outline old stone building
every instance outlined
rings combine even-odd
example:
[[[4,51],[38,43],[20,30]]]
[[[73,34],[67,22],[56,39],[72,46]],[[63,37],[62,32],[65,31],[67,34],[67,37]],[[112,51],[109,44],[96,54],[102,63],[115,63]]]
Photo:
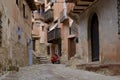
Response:
[[[32,25],[31,18],[31,10],[35,10],[36,8],[33,0],[11,0],[13,1],[9,0],[0,0],[0,63],[1,67],[7,67],[9,64],[21,66],[24,66],[29,64],[29,52],[31,36],[31,29]]]
[[[77,39],[78,31],[77,25],[78,26],[68,15],[67,17],[67,5],[65,1],[66,0],[57,0],[53,1],[55,0],[49,1],[51,0],[46,0],[46,5],[45,3],[46,9],[45,11],[50,12],[50,10],[53,11],[53,17],[52,15],[48,17],[55,19],[53,21],[49,23],[50,27],[49,25],[48,37],[48,41],[50,49],[51,56],[56,53],[57,54],[59,55],[59,60],[60,58],[61,63],[65,63],[78,52],[76,50],[77,42],[76,43]]]
[[[49,15],[47,19],[48,21],[49,28],[48,35],[48,39],[49,47],[50,47],[49,51],[51,54],[58,53],[58,54],[60,57],[61,62],[64,63],[68,62],[70,60],[71,64],[75,64],[74,63],[77,65],[79,64],[94,63],[103,63],[111,64],[118,63],[120,62],[119,45],[120,47],[119,40],[119,31],[120,33],[119,26],[119,0],[114,0],[116,1],[109,0],[109,2],[106,1],[108,0],[56,0],[52,2],[49,1],[51,0],[45,0],[45,11],[46,15],[47,13],[49,14],[53,12],[54,15]],[[75,58],[75,63],[74,61]]]
[[[57,0],[57,2],[54,2],[54,0],[53,1],[47,0],[45,0],[45,7],[46,5],[45,12],[47,14],[51,14],[45,17],[48,17],[47,21],[48,20],[49,21],[48,25],[49,24],[48,32],[48,36],[47,34],[48,38],[47,40],[49,44],[48,47],[48,53],[50,53],[51,58],[55,53],[59,55],[60,58],[62,55],[62,43],[61,34],[62,36],[61,31],[62,31],[61,28],[62,27],[60,23],[60,14],[63,9],[63,4],[63,0]],[[62,3],[58,3],[58,2],[62,2]]]
[[[37,8],[37,10],[33,11],[33,27],[32,31],[33,45],[33,49],[34,51],[38,56],[43,55],[47,55],[47,30],[48,26],[45,22],[44,20],[45,20],[44,18],[45,14],[45,1],[43,0],[39,1],[37,0],[35,1]]]
[[[78,27],[78,34],[79,40],[78,51],[77,55],[78,54],[82,63],[94,63],[111,64],[120,63],[120,52],[119,48],[120,44],[120,41],[119,36],[120,38],[119,31],[120,33],[119,26],[119,0],[83,0],[66,0],[67,4],[72,7],[70,8],[72,9],[67,9],[69,10],[68,15],[77,23]]]

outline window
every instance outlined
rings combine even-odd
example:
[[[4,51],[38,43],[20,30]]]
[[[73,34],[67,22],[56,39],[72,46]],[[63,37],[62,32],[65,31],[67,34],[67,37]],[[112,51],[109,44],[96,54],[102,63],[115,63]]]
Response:
[[[21,39],[21,30],[19,26],[18,28],[18,39],[19,43]]]
[[[69,28],[69,35],[73,34],[72,33],[72,30],[70,26]]]
[[[0,48],[2,45],[2,26],[1,15],[0,16]]]
[[[43,14],[45,13],[45,4],[43,4],[41,5],[41,9],[40,13]]]
[[[44,31],[44,26],[42,26],[42,31]]]
[[[16,0],[16,4],[18,5],[19,4],[19,0]]]
[[[23,4],[23,17],[25,18],[26,17],[25,8],[25,4]]]
[[[47,46],[47,54],[50,55],[50,46]]]
[[[34,22],[32,22],[32,29],[33,31]]]

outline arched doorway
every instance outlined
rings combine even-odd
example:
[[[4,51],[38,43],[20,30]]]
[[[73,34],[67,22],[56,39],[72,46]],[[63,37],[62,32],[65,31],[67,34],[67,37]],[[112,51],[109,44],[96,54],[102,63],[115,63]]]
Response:
[[[88,33],[89,46],[90,50],[89,51],[91,54],[91,60],[94,61],[99,61],[99,26],[98,17],[96,13],[94,13],[90,16],[89,20]]]

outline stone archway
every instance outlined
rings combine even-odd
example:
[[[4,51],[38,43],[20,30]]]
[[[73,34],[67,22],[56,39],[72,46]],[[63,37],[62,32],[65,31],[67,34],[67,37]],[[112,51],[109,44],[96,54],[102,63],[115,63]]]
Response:
[[[99,53],[99,24],[98,17],[96,13],[92,13],[94,14],[90,15],[89,19],[88,32],[88,36],[89,48],[89,52],[91,57],[91,61],[99,61],[99,56],[100,58]]]

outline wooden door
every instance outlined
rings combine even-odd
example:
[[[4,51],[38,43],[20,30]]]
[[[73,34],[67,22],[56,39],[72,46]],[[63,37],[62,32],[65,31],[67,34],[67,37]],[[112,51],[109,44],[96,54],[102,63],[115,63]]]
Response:
[[[72,58],[76,53],[76,44],[74,40],[74,38],[70,38],[69,40],[68,38],[68,58],[70,61],[71,56]]]

